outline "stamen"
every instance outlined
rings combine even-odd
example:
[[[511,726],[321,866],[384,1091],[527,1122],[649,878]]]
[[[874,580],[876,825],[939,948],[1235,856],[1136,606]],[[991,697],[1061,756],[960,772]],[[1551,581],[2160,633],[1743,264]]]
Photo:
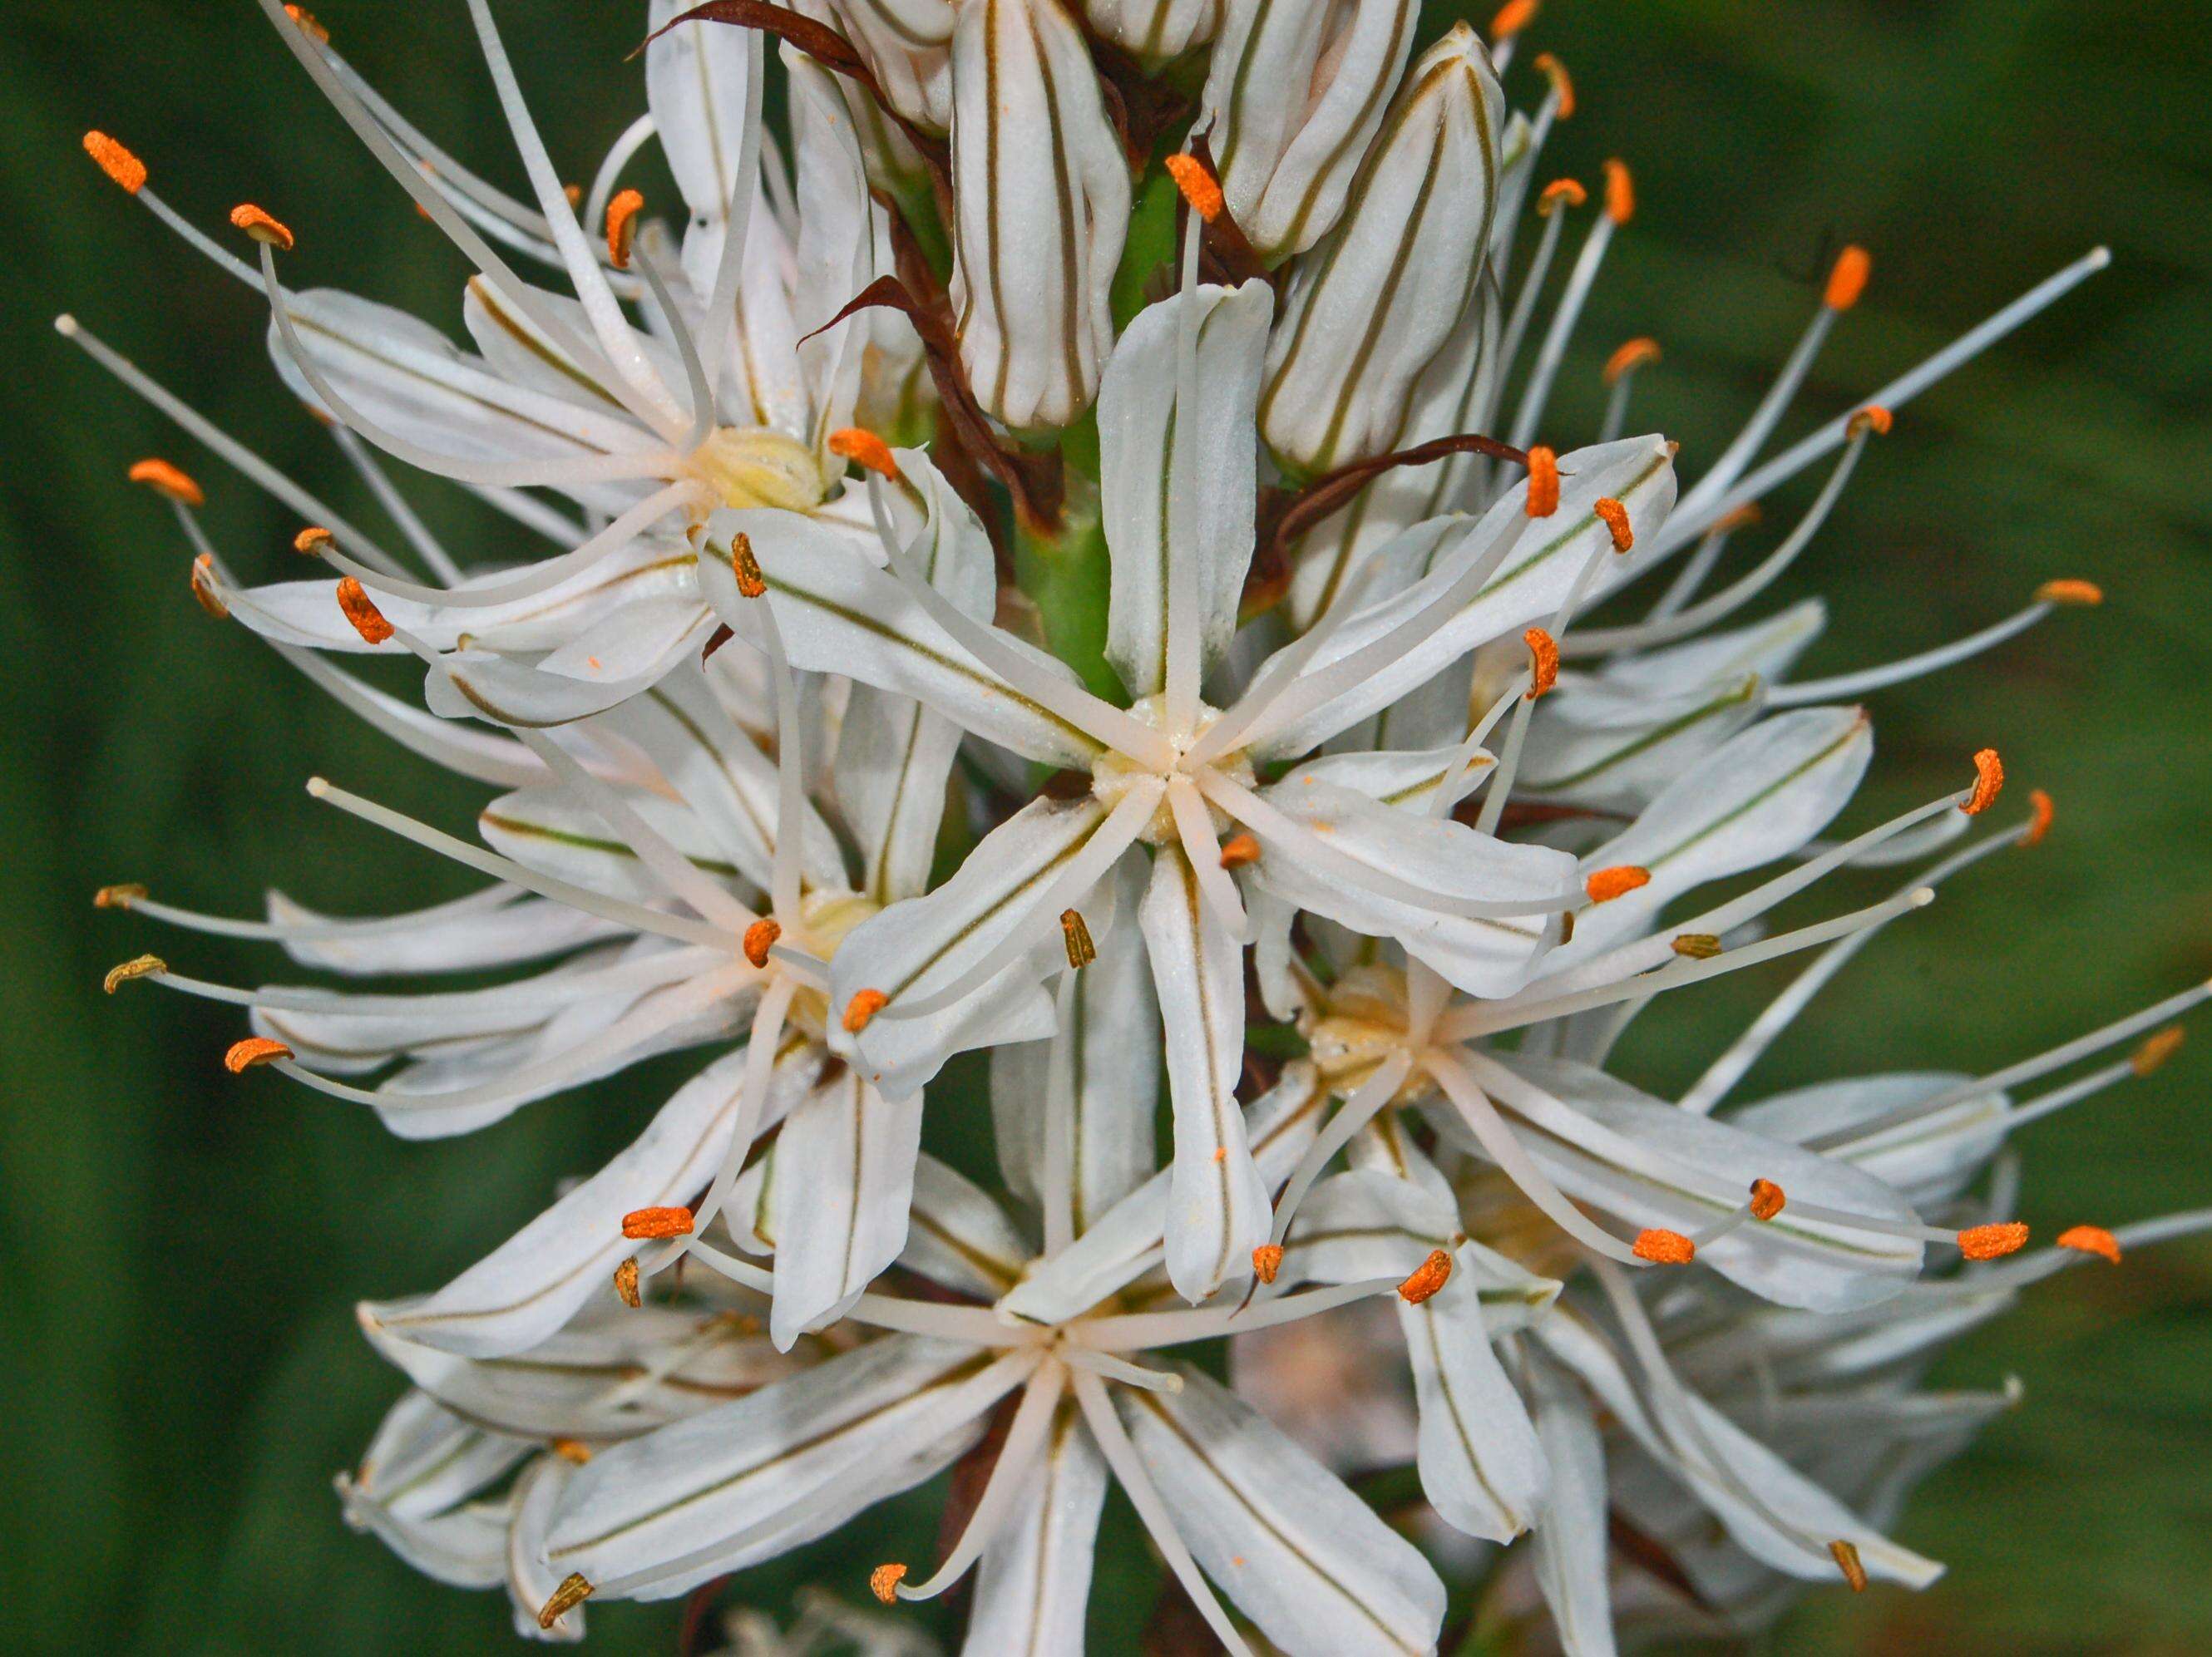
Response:
[[[1855,1593],[1863,1593],[1867,1589],[1869,1580],[1856,1545],[1848,1540],[1838,1539],[1829,1542],[1829,1550],[1850,1588]]]
[[[144,954],[110,968],[102,980],[104,992],[112,995],[123,983],[147,976],[166,973],[168,969],[166,962],[153,954]]]
[[[1573,83],[1564,64],[1553,53],[1546,52],[1536,55],[1532,65],[1550,80],[1553,92],[1557,118],[1562,120],[1571,118],[1577,110],[1577,100]]]
[[[1694,960],[1709,960],[1721,954],[1723,948],[1719,936],[1711,933],[1686,933],[1675,935],[1670,942],[1670,950],[1677,956]]]
[[[95,130],[86,131],[82,141],[85,150],[108,178],[128,193],[135,195],[145,185],[149,171],[141,159],[120,143],[101,131]]]
[[[769,957],[769,951],[781,934],[781,924],[771,918],[757,920],[746,928],[742,939],[742,951],[748,962],[757,969],[765,969]]]
[[[1065,1372],[1058,1363],[1046,1363],[1030,1376],[982,1491],[957,1541],[928,1580],[911,1587],[901,1586],[907,1569],[903,1563],[881,1566],[871,1576],[871,1590],[887,1604],[896,1599],[920,1600],[935,1597],[954,1586],[985,1552],[1036,1476],[1065,1390]],[[1149,1373],[1122,1363],[1117,1368],[1151,1378]],[[1165,1376],[1175,1382],[1179,1388],[1180,1377]]]
[[[568,1611],[580,1604],[594,1592],[594,1586],[581,1573],[570,1573],[558,1586],[537,1614],[537,1622],[542,1630],[550,1631]]]
[[[637,220],[646,203],[641,191],[628,187],[617,193],[607,205],[605,219],[606,240],[610,261],[617,270],[628,270]]]
[[[310,557],[321,558],[334,546],[334,537],[328,528],[319,526],[308,526],[300,531],[294,538],[292,544],[295,553]]]
[[[748,536],[741,531],[734,536],[732,547],[732,562],[737,585],[742,596],[749,599],[758,599],[767,592],[767,583]]]
[[[1754,1180],[1751,1188],[1750,1211],[1753,1217],[1762,1223],[1771,1221],[1784,1209],[1787,1199],[1783,1188],[1771,1181],[1762,1178]]]
[[[1401,1047],[1377,1066],[1321,1129],[1301,1157],[1277,1200],[1270,1231],[1269,1247],[1284,1244],[1298,1208],[1318,1176],[1340,1150],[1394,1098],[1413,1067],[1413,1056]],[[1273,1281],[1272,1268],[1262,1282]]]
[[[1532,519],[1553,516],[1559,508],[1560,492],[1556,452],[1547,446],[1534,446],[1528,450],[1526,514]]]
[[[220,592],[212,555],[203,552],[192,562],[188,577],[190,590],[203,610],[215,620],[228,619],[229,610]]]
[[[1871,272],[1870,255],[1862,247],[1853,244],[1842,250],[1831,270],[1822,302],[1831,311],[1840,313],[1854,308],[1862,296]]]
[[[229,216],[231,223],[256,242],[285,252],[291,252],[295,246],[295,238],[288,228],[260,208],[252,203],[241,203],[232,209]]]
[[[1085,920],[1078,909],[1068,907],[1060,915],[1066,956],[1071,970],[1079,970],[1097,959],[1096,948]]]
[[[296,4],[286,3],[283,8],[286,15],[296,26],[320,44],[327,45],[331,38],[328,29],[313,15]]]
[[[618,1296],[624,1305],[631,1309],[640,1309],[642,1305],[640,1281],[640,1266],[636,1256],[631,1256],[622,1261],[613,1272],[613,1284]]]
[[[1588,200],[1588,191],[1577,180],[1570,177],[1563,177],[1551,182],[1540,192],[1535,209],[1540,217],[1549,217],[1562,202],[1568,208],[1579,208]]]
[[[2055,805],[2049,793],[2039,788],[2030,791],[2031,819],[2027,826],[2021,833],[2019,843],[2022,848],[2038,846],[2047,835],[2055,819]]]
[[[579,1439],[569,1437],[557,1437],[550,1441],[549,1448],[553,1454],[572,1465],[583,1466],[591,1460],[594,1453],[590,1446]]]
[[[1959,809],[1969,816],[1979,815],[1996,802],[2003,786],[2004,770],[1997,750],[1984,748],[1973,756],[1976,780],[1969,798]]]
[[[2158,1032],[2144,1041],[2130,1058],[2129,1064],[2135,1075],[2142,1078],[2151,1075],[2181,1046],[2185,1037],[2184,1027],[2176,1025]]]
[[[2013,1253],[2023,1247],[2029,1238],[2029,1228],[2021,1222],[1984,1223],[1960,1231],[1955,1237],[1963,1258],[1971,1261],[1986,1261]]]
[[[1593,871],[1583,883],[1585,891],[1593,903],[1601,904],[1613,901],[1648,884],[1651,877],[1648,870],[1634,865],[1617,865]]]
[[[1830,701],[1852,699],[1957,665],[2007,641],[2046,618],[2053,607],[2051,601],[2040,598],[2013,616],[1948,644],[1873,668],[1780,687],[1770,694],[1767,701],[1769,711]]]
[[[357,578],[348,574],[337,584],[336,593],[338,607],[362,640],[372,646],[380,645],[393,637],[395,629],[368,596]]]
[[[1221,843],[1220,865],[1226,870],[1257,863],[1261,857],[1261,848],[1256,838],[1249,832],[1239,832]]]
[[[2095,1225],[2078,1224],[2063,1232],[2055,1241],[2057,1247],[2100,1256],[2116,1266],[2121,1263],[2124,1255],[2118,1241],[2110,1230]]]
[[[2086,580],[2063,578],[2046,582],[2035,590],[2034,598],[2037,602],[2071,606],[2093,607],[2103,603],[2103,592],[2099,586]]]
[[[1217,222],[1224,206],[1224,197],[1218,182],[1198,159],[1188,154],[1176,153],[1165,157],[1164,166],[1189,207],[1206,224]]]
[[[1540,0],[1507,0],[1492,19],[1489,30],[1490,39],[1493,45],[1502,44],[1522,31],[1534,18],[1540,8]]]
[[[679,1205],[647,1207],[630,1211],[623,1217],[621,1223],[622,1235],[628,1240],[654,1240],[690,1234],[694,1228],[694,1215],[690,1208]]]
[[[1282,1245],[1270,1243],[1255,1246],[1252,1252],[1252,1259],[1255,1274],[1260,1284],[1271,1285],[1276,1281],[1285,1253]]]
[[[841,428],[830,434],[826,444],[831,453],[853,462],[894,483],[900,481],[902,474],[890,446],[878,434],[860,427]]]
[[[897,1586],[907,1576],[908,1569],[904,1563],[890,1563],[879,1565],[870,1573],[869,1584],[871,1592],[878,1600],[886,1605],[895,1604],[898,1599]]]
[[[1893,428],[1894,417],[1890,409],[1878,404],[1868,404],[1850,416],[1846,427],[1847,434],[1855,435],[1869,431],[1877,435],[1888,435]]]
[[[1601,377],[1604,384],[1609,386],[1615,385],[1625,376],[1661,360],[1662,351],[1656,341],[1648,337],[1639,337],[1624,343],[1608,359],[1603,368]]]
[[[1605,214],[1616,225],[1627,223],[1633,216],[1636,203],[1632,174],[1624,162],[1614,157],[1603,162],[1605,182]]]
[[[1548,632],[1539,627],[1524,630],[1523,637],[1531,654],[1530,684],[1524,695],[1532,702],[1552,690],[1556,683],[1559,665],[1559,647]]]
[[[234,1043],[226,1052],[222,1061],[225,1068],[233,1074],[241,1074],[247,1069],[295,1058],[294,1051],[283,1042],[264,1037],[249,1037]]]
[[[1595,502],[1594,512],[1607,524],[1616,554],[1626,554],[1634,547],[1634,537],[1626,508],[1619,500],[1604,496]]]
[[[154,457],[134,463],[127,472],[128,481],[144,485],[183,506],[196,508],[204,506],[205,495],[195,480],[167,461]]]
[[[143,883],[128,883],[102,887],[95,892],[94,901],[97,908],[129,908],[134,901],[148,898],[150,889]]]
[[[1398,1286],[1397,1293],[1408,1305],[1419,1305],[1431,1298],[1444,1287],[1451,1274],[1452,1260],[1449,1253],[1440,1248],[1431,1252],[1420,1266]]]
[[[1680,1266],[1691,1264],[1695,1258],[1695,1245],[1689,1237],[1675,1231],[1663,1229],[1646,1229],[1639,1232],[1632,1247],[1636,1257],[1656,1265]]]
[[[846,1033],[857,1035],[865,1029],[876,1015],[888,1005],[889,998],[879,989],[864,988],[853,994],[842,1015],[842,1024]]]

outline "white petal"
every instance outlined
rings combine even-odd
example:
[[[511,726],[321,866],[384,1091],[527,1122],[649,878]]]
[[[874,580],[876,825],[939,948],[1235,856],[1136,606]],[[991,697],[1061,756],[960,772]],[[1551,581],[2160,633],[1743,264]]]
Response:
[[[313,934],[285,940],[286,953],[303,965],[357,975],[451,971],[519,964],[625,934],[617,925],[548,900],[523,896],[513,887],[494,887],[454,901],[402,915],[360,919],[335,917],[307,908],[273,889],[266,896],[268,919],[275,925],[312,930]]]
[[[1851,797],[1871,758],[1873,734],[1862,709],[1824,707],[1781,713],[1739,734],[1661,792],[1629,829],[1583,859],[1586,871],[1629,865],[1649,871],[1650,883],[1607,903],[1588,906],[1578,912],[1575,938],[1547,963],[1552,971],[1566,969],[1648,927],[1668,901],[1707,882],[1761,865],[1796,851],[1827,825]]]
[[[1081,1650],[1098,1521],[1108,1481],[1107,1468],[1072,1404],[1063,1403],[1043,1460],[1024,1486],[1022,1496],[979,1563],[975,1602],[963,1651],[969,1657],[1000,1657],[1000,1654],[1076,1652]]]
[[[1001,1296],[1017,1282],[1033,1252],[996,1202],[954,1169],[925,1154],[920,1157],[915,1169],[909,1235],[898,1263],[945,1287],[991,1301]]]
[[[1198,1371],[1181,1367],[1185,1386],[1178,1395],[1117,1387],[1115,1403],[1193,1557],[1245,1615],[1290,1657],[1340,1657],[1369,1651],[1423,1654],[1435,1649],[1445,1607],[1444,1588],[1425,1560],[1323,1467],[1232,1394]]]
[[[1133,697],[1163,690],[1168,681],[1170,558],[1194,565],[1201,672],[1221,656],[1236,628],[1238,606],[1254,545],[1257,461],[1252,427],[1273,294],[1266,282],[1255,279],[1233,290],[1211,285],[1145,308],[1123,333],[1107,367],[1099,394],[1100,502],[1113,571],[1105,654]],[[1197,403],[1187,411],[1177,402],[1179,341],[1186,305],[1196,309]]]
[[[801,1331],[850,1302],[904,1247],[920,1140],[922,1101],[919,1093],[890,1102],[856,1073],[847,1068],[793,1110],[775,1144],[768,1196],[776,1241],[772,1334],[780,1349],[787,1350]]]
[[[589,807],[558,785],[511,792],[490,802],[479,814],[478,828],[486,844],[529,869],[605,895],[635,901],[652,901],[667,895],[661,881],[621,836]],[[620,798],[704,873],[733,887],[744,875],[688,806],[644,789],[615,786]]]
[[[657,136],[684,199],[696,218],[719,221],[724,217],[736,189],[747,100],[747,42],[743,30],[702,21],[679,27],[653,41],[646,52],[647,93]],[[647,33],[655,33],[690,8],[686,0],[650,0]]]
[[[386,1412],[349,1483],[352,1490],[396,1516],[422,1519],[450,1510],[499,1479],[528,1452],[528,1447],[462,1421],[423,1392],[410,1391]]]
[[[574,1607],[547,1630],[538,1628],[538,1612],[555,1593],[561,1579],[547,1567],[543,1557],[548,1526],[560,1495],[574,1472],[574,1466],[556,1454],[539,1456],[518,1478],[513,1495],[513,1514],[504,1554],[505,1576],[517,1635],[522,1638],[563,1643],[580,1642],[586,1634],[585,1608]]]
[[[1267,1188],[1254,1162],[1243,1113],[1234,1095],[1243,1054],[1243,952],[1201,894],[1194,871],[1177,844],[1158,852],[1139,914],[1163,1017],[1175,1144],[1166,1235],[1168,1271],[1178,1291],[1194,1303],[1249,1274],[1251,1249],[1266,1240],[1270,1219]]]
[[[1398,1306],[1413,1367],[1419,1416],[1417,1463],[1424,1492],[1444,1521],[1464,1532],[1504,1543],[1532,1527],[1545,1497],[1551,1475],[1535,1429],[1491,1344],[1479,1283],[1472,1252],[1480,1246],[1468,1242],[1455,1255],[1455,1268],[1441,1290],[1420,1304]]]
[[[1857,1167],[1922,1205],[1939,1205],[1954,1197],[1986,1163],[2005,1138],[2011,1102],[1999,1091],[1977,1095],[1933,1114],[1857,1137],[1831,1150],[1830,1156]],[[1741,1130],[1795,1144],[1837,1133],[1950,1090],[1970,1078],[1954,1072],[1900,1072],[1839,1079],[1779,1094],[1729,1114],[1729,1123]]]
[[[1535,1428],[1552,1473],[1549,1500],[1532,1544],[1534,1573],[1567,1657],[1614,1657],[1608,1563],[1607,1498],[1603,1442],[1588,1404],[1577,1388],[1545,1367],[1537,1368]]]
[[[672,1096],[641,1136],[481,1261],[434,1294],[415,1301],[365,1307],[362,1313],[405,1338],[469,1356],[490,1357],[521,1351],[555,1332],[590,1298],[611,1294],[611,1272],[638,1245],[622,1235],[621,1219],[635,1209],[683,1205],[707,1186],[724,1157],[737,1112],[748,1054],[741,1048],[717,1060]],[[813,1050],[775,1068],[770,1085],[777,1102],[762,1110],[762,1126],[774,1125],[811,1081],[820,1056]]]
[[[970,1346],[901,1335],[865,1345],[799,1376],[597,1455],[565,1490],[551,1529],[549,1554],[555,1568],[599,1581],[684,1558],[773,1524],[779,1516],[839,1481],[863,1479],[872,1466],[891,1463],[977,1418],[1023,1380],[1031,1359],[998,1360]]]

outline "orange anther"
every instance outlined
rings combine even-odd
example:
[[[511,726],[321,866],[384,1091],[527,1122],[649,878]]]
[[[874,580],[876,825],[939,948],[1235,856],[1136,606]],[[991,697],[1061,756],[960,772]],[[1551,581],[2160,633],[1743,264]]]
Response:
[[[1257,862],[1261,856],[1261,849],[1255,837],[1249,832],[1241,832],[1221,844],[1220,862],[1223,868],[1233,868]]]
[[[1214,223],[1224,209],[1224,197],[1218,183],[1202,163],[1189,155],[1177,153],[1166,157],[1164,165],[1189,207],[1206,223]]]
[[[630,1240],[648,1240],[689,1235],[693,1230],[694,1215],[690,1208],[679,1205],[669,1206],[650,1206],[630,1211],[623,1216],[621,1223],[622,1235]]]
[[[865,988],[855,992],[848,1002],[842,1018],[842,1028],[847,1033],[856,1035],[863,1031],[873,1018],[888,1003],[889,998],[881,990]]]
[[[1063,911],[1060,916],[1066,958],[1071,970],[1079,970],[1097,959],[1097,950],[1084,919],[1077,909],[1071,907]]]
[[[1829,1543],[1829,1550],[1845,1581],[1854,1593],[1866,1591],[1869,1580],[1856,1545],[1848,1541],[1838,1539]]]
[[[2136,1050],[2130,1060],[2131,1069],[2138,1077],[2147,1077],[2155,1071],[2184,1043],[2186,1030],[2177,1024],[2159,1031],[2145,1040]]]
[[[1852,437],[1862,437],[1869,433],[1875,435],[1887,435],[1893,428],[1894,417],[1890,410],[1880,405],[1869,405],[1852,414],[1847,424],[1847,434]]]
[[[626,1306],[632,1309],[639,1309],[642,1304],[640,1285],[640,1271],[638,1260],[634,1256],[626,1259],[617,1266],[613,1274],[613,1284],[618,1296]]]
[[[1626,164],[1617,159],[1608,159],[1603,164],[1605,177],[1605,209],[1608,217],[1616,224],[1626,223],[1634,215],[1635,199],[1632,178]]]
[[[1695,1245],[1688,1236],[1669,1229],[1655,1228],[1640,1230],[1632,1247],[1636,1257],[1657,1265],[1687,1266],[1695,1259]]]
[[[1443,1249],[1432,1250],[1419,1268],[1400,1284],[1397,1292],[1407,1303],[1418,1305],[1432,1297],[1446,1285],[1452,1271],[1452,1257]]]
[[[1579,208],[1588,200],[1588,193],[1584,186],[1571,177],[1563,177],[1552,181],[1539,195],[1536,209],[1540,216],[1548,217],[1561,203],[1570,208]]]
[[[584,197],[584,190],[580,185],[573,182],[563,185],[562,189],[563,196],[573,209],[580,206]]]
[[[1563,120],[1571,118],[1576,110],[1577,101],[1573,83],[1565,66],[1554,54],[1545,52],[1537,55],[1533,61],[1535,68],[1551,81],[1557,99],[1556,112],[1557,118]]]
[[[606,240],[610,260],[617,270],[629,268],[636,218],[646,204],[641,191],[626,187],[608,202],[605,221]]]
[[[1997,750],[1984,748],[1973,755],[1976,779],[1969,797],[1960,808],[1966,816],[1976,816],[1984,811],[1998,799],[2004,782],[2004,770]]]
[[[869,1584],[871,1591],[878,1600],[886,1605],[894,1603],[897,1598],[896,1588],[908,1573],[908,1567],[904,1563],[890,1563],[878,1566],[870,1573]]]
[[[103,978],[103,990],[112,995],[124,982],[167,971],[166,962],[157,956],[146,953],[109,969]]]
[[[179,504],[196,508],[204,504],[204,493],[191,477],[166,460],[149,458],[132,464],[127,474],[128,481],[148,486]]]
[[[1702,960],[1714,958],[1723,952],[1721,939],[1717,935],[1708,933],[1685,933],[1675,936],[1671,941],[1670,946],[1674,953],[1692,959]]]
[[[247,1069],[295,1057],[293,1050],[283,1042],[266,1037],[255,1036],[243,1039],[234,1043],[227,1050],[222,1061],[225,1068],[233,1074],[240,1074]]]
[[[2081,579],[2063,578],[2043,583],[2035,592],[2033,597],[2037,602],[2068,606],[2093,607],[2102,604],[2104,594],[2097,584]]]
[[[2029,1227],[2021,1222],[1992,1223],[1969,1228],[1956,1234],[1958,1245],[1965,1259],[1982,1262],[2011,1254],[2024,1247],[2029,1238]]]
[[[1822,300],[1828,309],[1840,313],[1852,308],[1862,296],[1872,270],[1870,257],[1864,248],[1853,245],[1844,247],[1832,269]]]
[[[593,1586],[581,1573],[572,1573],[561,1581],[552,1594],[537,1613],[537,1622],[541,1630],[550,1631],[568,1611],[584,1601],[595,1591]]]
[[[737,584],[741,595],[750,599],[761,598],[767,592],[767,583],[747,535],[741,531],[733,537],[732,550],[732,563]]]
[[[1556,453],[1551,447],[1538,446],[1529,449],[1528,458],[1527,515],[1533,519],[1552,516],[1558,510],[1560,489]]]
[[[1782,1187],[1770,1181],[1761,1178],[1753,1180],[1750,1190],[1749,1211],[1754,1219],[1763,1223],[1770,1221],[1783,1211],[1786,1204],[1786,1196]]]
[[[1715,522],[1707,533],[1713,536],[1731,533],[1736,530],[1757,525],[1763,519],[1763,513],[1756,501],[1747,501],[1731,510]]]
[[[569,1437],[556,1437],[550,1442],[548,1448],[553,1454],[573,1465],[582,1466],[592,1459],[593,1453],[590,1446],[580,1440]]]
[[[781,935],[781,925],[774,919],[763,919],[751,923],[744,931],[742,939],[742,950],[748,962],[757,968],[764,968],[769,958],[769,950]]]
[[[394,629],[356,579],[349,575],[342,578],[337,585],[336,594],[339,608],[362,640],[372,646],[380,645],[393,636]]]
[[[219,592],[211,554],[201,553],[194,560],[190,570],[189,583],[193,597],[205,612],[216,620],[226,619],[228,615],[228,608]]]
[[[1594,871],[1584,881],[1584,889],[1591,902],[1600,904],[1612,901],[1648,884],[1651,877],[1648,870],[1636,865],[1617,865]]]
[[[2019,842],[2022,847],[2031,847],[2039,844],[2047,835],[2055,818],[2055,808],[2051,795],[2039,788],[2030,791],[2031,816],[2029,822]]]
[[[1264,1244],[1255,1247],[1252,1252],[1252,1260],[1255,1272],[1261,1283],[1272,1285],[1276,1280],[1285,1253],[1281,1245]]]
[[[329,529],[319,526],[309,526],[300,531],[295,536],[292,544],[295,551],[303,555],[319,557],[334,547],[335,537]]]
[[[1655,340],[1647,337],[1638,337],[1626,342],[1611,355],[1602,370],[1602,379],[1608,386],[1615,384],[1625,375],[1660,360],[1662,354],[1660,346]]]
[[[2116,1265],[2122,1262],[2122,1252],[2112,1233],[2106,1229],[2090,1224],[2079,1224],[2066,1229],[2055,1241],[2058,1247],[2100,1256]]]
[[[258,242],[287,252],[295,246],[295,239],[287,227],[259,207],[251,203],[242,203],[231,209],[230,222]]]
[[[1596,515],[1604,521],[1611,536],[1615,553],[1626,553],[1634,548],[1635,537],[1627,511],[1623,502],[1611,497],[1601,497],[1593,505]]]
[[[1509,0],[1494,16],[1490,26],[1490,38],[1493,44],[1503,42],[1523,30],[1534,17],[1539,9],[1539,0]]]
[[[94,900],[96,908],[127,908],[132,901],[146,898],[149,895],[148,887],[142,883],[132,883],[104,886],[95,892]]]
[[[843,428],[831,434],[827,443],[831,453],[852,461],[888,480],[896,482],[902,474],[888,444],[878,435],[863,428]]]
[[[1525,629],[1523,638],[1531,655],[1531,683],[1525,698],[1533,701],[1552,690],[1556,683],[1559,665],[1559,650],[1552,635],[1540,627]]]
[[[113,182],[131,194],[137,194],[147,182],[148,171],[143,161],[131,150],[105,133],[94,130],[85,132],[82,142],[87,153]]]
[[[327,44],[330,39],[329,31],[312,15],[296,4],[288,4],[283,8],[289,18],[298,27],[320,43]]]

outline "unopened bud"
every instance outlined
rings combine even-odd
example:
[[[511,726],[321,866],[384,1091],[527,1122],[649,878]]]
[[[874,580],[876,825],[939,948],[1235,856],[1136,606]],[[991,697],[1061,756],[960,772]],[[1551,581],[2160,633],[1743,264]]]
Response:
[[[1271,346],[1258,416],[1263,438],[1277,455],[1294,468],[1318,471],[1389,450],[1405,416],[1419,377],[1454,332],[1482,280],[1498,185],[1501,92],[1486,52],[1472,30],[1462,23],[1415,63],[1356,180],[1345,215],[1326,241],[1296,263]]]

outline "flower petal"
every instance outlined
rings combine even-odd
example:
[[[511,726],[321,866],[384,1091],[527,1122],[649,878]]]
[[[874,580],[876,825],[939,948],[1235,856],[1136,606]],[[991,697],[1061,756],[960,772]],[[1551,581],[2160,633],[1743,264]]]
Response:
[[[997,1654],[1072,1652],[1082,1649],[1097,1527],[1108,1482],[1108,1469],[1072,1402],[1064,1400],[1042,1459],[979,1563],[975,1603],[963,1651],[973,1657],[997,1657]]]
[[[801,1331],[841,1312],[904,1247],[920,1140],[922,1099],[918,1092],[893,1102],[850,1069],[842,1069],[792,1111],[775,1144],[767,1198],[776,1241],[771,1333],[780,1350],[788,1350]]]

